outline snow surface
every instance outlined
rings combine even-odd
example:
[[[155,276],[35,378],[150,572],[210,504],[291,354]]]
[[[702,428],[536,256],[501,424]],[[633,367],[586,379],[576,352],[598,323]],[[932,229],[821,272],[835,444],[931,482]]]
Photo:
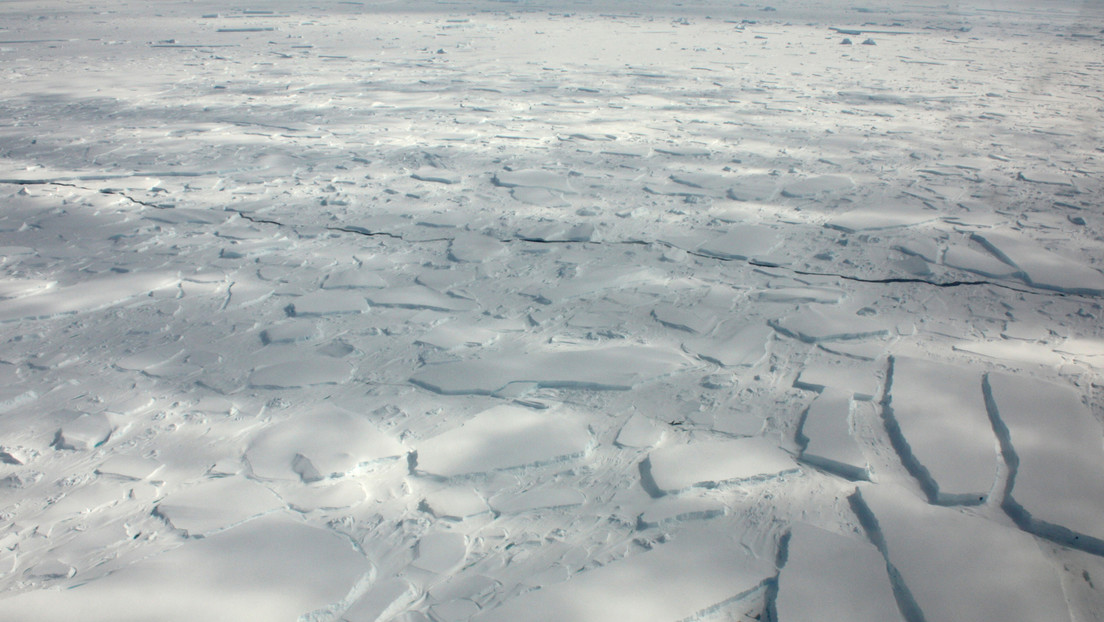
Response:
[[[1104,6],[1075,0],[888,3],[791,0],[775,3],[509,0],[219,3],[213,0],[122,3],[12,0],[0,4],[0,620],[267,620],[402,622],[508,620],[704,622],[766,620],[1104,620],[1104,244],[1104,157],[1099,103],[1104,95]]]

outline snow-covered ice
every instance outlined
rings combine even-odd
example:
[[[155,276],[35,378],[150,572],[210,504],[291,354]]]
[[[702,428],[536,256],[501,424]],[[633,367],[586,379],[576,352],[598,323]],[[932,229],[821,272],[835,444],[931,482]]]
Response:
[[[875,3],[576,0],[219,3],[214,1],[138,3],[0,2],[0,620],[268,620],[407,622],[538,619],[697,622],[809,619],[1103,620],[1104,282],[1101,127],[1104,6],[1074,0]]]

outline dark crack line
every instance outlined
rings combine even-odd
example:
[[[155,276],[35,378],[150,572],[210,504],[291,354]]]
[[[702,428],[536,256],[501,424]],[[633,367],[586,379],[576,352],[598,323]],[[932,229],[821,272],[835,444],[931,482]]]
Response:
[[[1052,297],[1084,297],[1080,294],[1021,288],[1006,284],[987,280],[934,281],[915,277],[902,277],[868,278],[831,272],[821,272],[804,270],[756,260],[748,258],[724,257],[688,250],[663,241],[657,241],[657,243],[670,248],[682,250],[695,257],[719,261],[744,263],[751,266],[781,270],[800,276],[827,277],[868,284],[919,284],[942,288],[950,288],[976,286],[990,286],[1021,293]]]
[[[286,227],[285,224],[278,221],[254,217],[242,211],[233,209],[227,209],[236,214],[241,218],[255,224],[267,224],[282,228]]]

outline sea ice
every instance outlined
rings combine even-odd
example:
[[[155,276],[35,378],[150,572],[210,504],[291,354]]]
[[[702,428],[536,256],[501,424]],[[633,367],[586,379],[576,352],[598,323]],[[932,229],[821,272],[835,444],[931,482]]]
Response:
[[[905,465],[918,480],[931,501],[940,505],[984,503],[997,478],[997,443],[985,406],[979,372],[937,362],[895,355],[891,358],[889,388],[883,407],[887,430]]]

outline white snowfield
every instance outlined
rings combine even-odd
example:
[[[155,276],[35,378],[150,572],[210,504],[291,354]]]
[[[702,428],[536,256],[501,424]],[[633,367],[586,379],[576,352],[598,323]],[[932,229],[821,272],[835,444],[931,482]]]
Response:
[[[406,0],[127,3],[12,0],[0,3],[0,621],[446,622],[1104,621],[1104,5],[1098,2],[782,0],[772,3],[545,0]]]

